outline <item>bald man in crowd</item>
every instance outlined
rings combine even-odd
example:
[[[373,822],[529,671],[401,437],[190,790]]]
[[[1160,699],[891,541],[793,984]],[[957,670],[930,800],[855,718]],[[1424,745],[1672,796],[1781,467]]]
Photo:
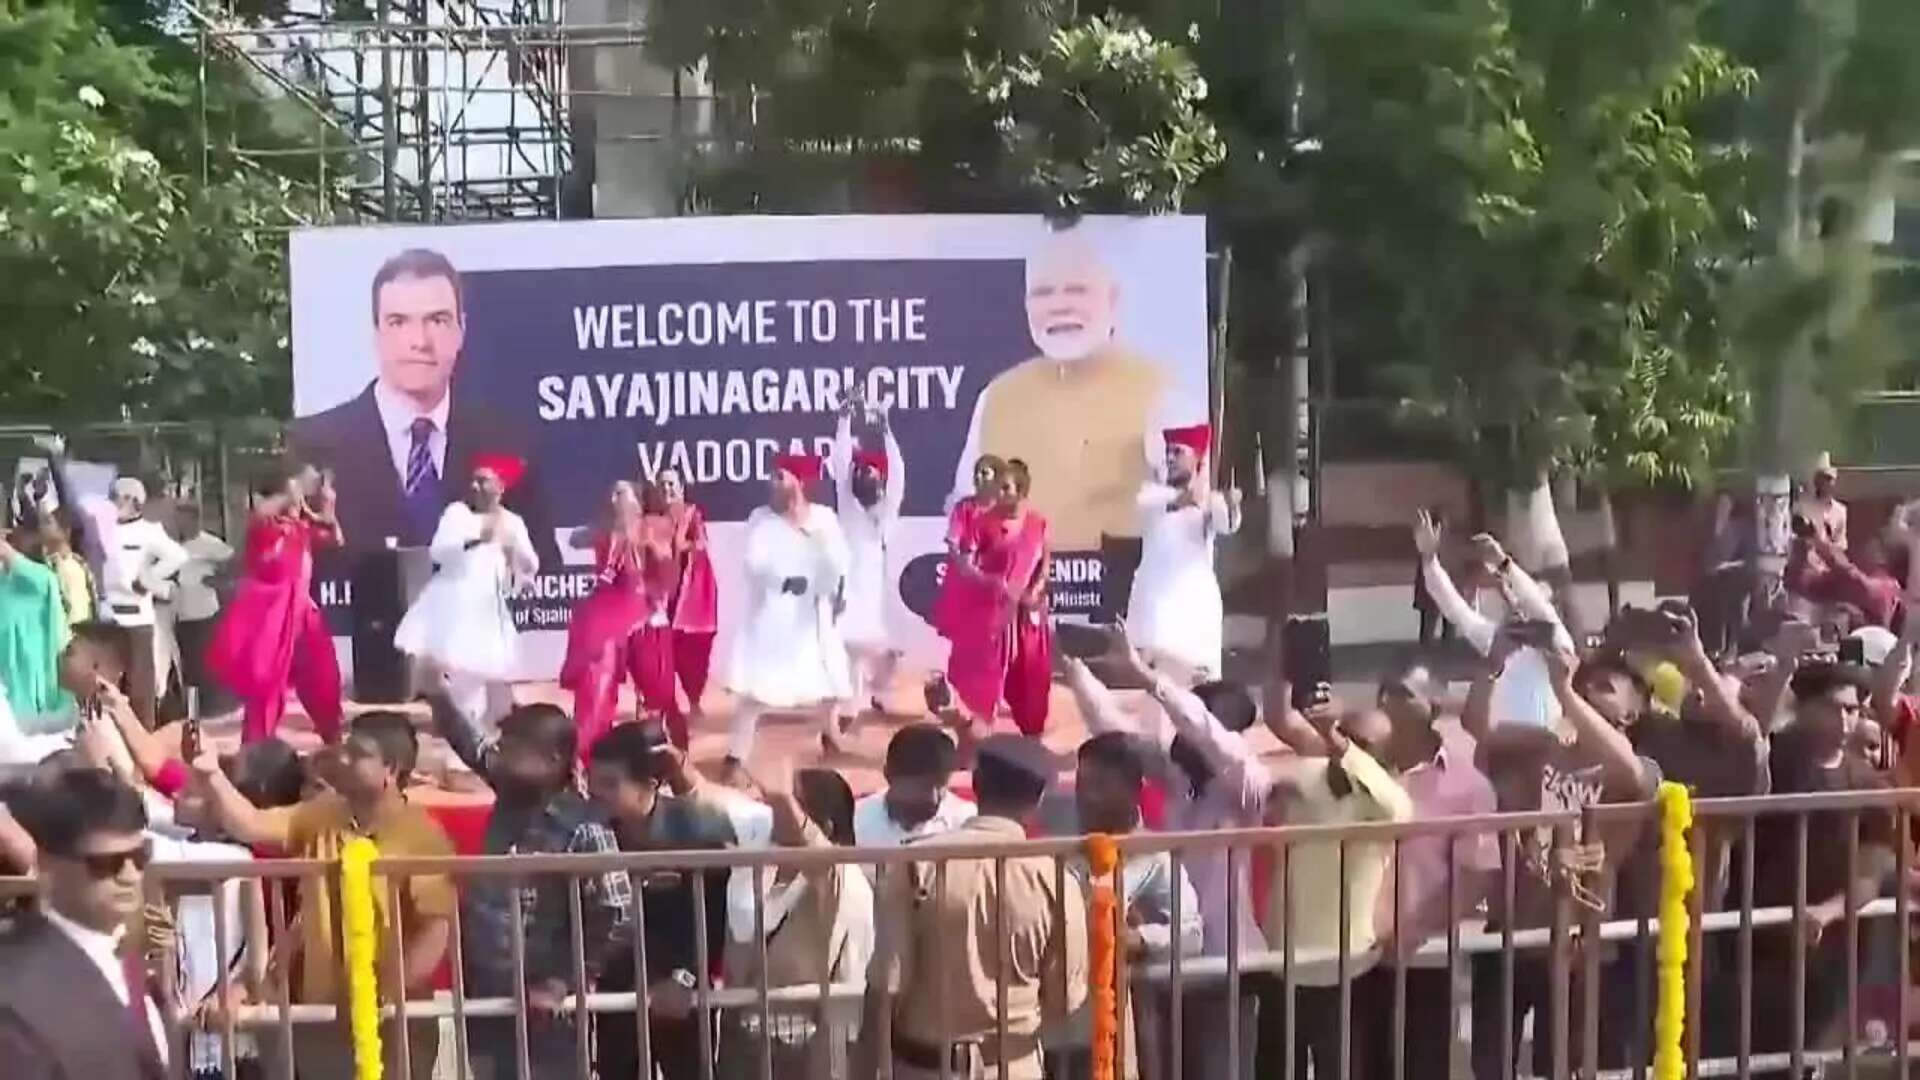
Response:
[[[1033,463],[1032,505],[1050,522],[1057,550],[1087,551],[1099,548],[1102,535],[1137,536],[1140,529],[1134,499],[1162,454],[1159,438],[1171,378],[1163,365],[1120,344],[1115,336],[1121,294],[1109,266],[1081,226],[1055,232],[1027,262],[1025,295],[1029,331],[1039,354],[994,377],[980,394],[953,484],[957,498],[973,493],[972,465],[982,453]]]

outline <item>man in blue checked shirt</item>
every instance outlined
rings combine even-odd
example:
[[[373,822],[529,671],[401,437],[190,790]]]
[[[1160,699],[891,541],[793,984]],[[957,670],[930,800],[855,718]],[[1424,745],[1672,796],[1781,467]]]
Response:
[[[525,986],[514,986],[512,878],[480,877],[465,881],[462,892],[462,953],[466,995],[470,998],[512,996],[523,992],[530,1014],[527,1032],[531,1076],[572,1075],[576,1045],[574,1019],[557,1011],[567,994],[590,989],[617,936],[631,918],[632,890],[626,871],[610,870],[580,878],[583,944],[587,986],[576,986],[567,880],[553,875],[530,876],[519,881],[521,928],[525,942]],[[502,720],[498,737],[488,738],[441,694],[430,699],[437,725],[461,760],[493,787],[497,798],[484,835],[487,854],[617,853],[617,841],[571,782],[576,747],[573,719],[551,704],[520,705]],[[477,1080],[505,1080],[517,1076],[518,1038],[513,1017],[468,1019],[468,1048]]]

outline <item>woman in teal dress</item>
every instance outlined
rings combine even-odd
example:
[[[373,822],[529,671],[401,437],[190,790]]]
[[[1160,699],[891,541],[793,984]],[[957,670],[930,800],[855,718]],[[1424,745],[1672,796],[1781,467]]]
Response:
[[[56,577],[48,567],[25,556],[4,538],[0,538],[0,681],[24,729],[31,726],[34,717],[65,711],[68,701],[57,679],[57,659],[70,635]]]

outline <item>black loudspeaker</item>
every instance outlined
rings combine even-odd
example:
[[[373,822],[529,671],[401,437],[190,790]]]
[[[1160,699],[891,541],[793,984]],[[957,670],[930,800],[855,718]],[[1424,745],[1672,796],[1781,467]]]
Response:
[[[354,700],[364,703],[395,704],[406,702],[410,685],[406,657],[394,646],[394,634],[408,604],[403,585],[399,550],[382,548],[363,553],[357,558],[351,578],[351,635]]]
[[[1109,625],[1124,617],[1128,609],[1133,581],[1143,555],[1143,542],[1141,538],[1103,534],[1101,541],[1102,576],[1101,603],[1096,621]]]

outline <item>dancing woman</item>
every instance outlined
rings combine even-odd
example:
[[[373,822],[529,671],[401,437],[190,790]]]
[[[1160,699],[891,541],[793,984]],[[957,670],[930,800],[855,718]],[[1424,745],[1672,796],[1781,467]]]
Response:
[[[340,672],[324,617],[310,595],[315,549],[342,545],[345,540],[334,513],[336,497],[331,477],[307,467],[283,467],[267,474],[256,488],[256,502],[248,527],[243,558],[243,575],[209,643],[206,661],[210,673],[244,702],[243,743],[253,743],[273,736],[282,718],[288,686],[292,685],[316,730],[329,745],[339,740],[342,709]]]
[[[650,704],[660,698],[659,685],[663,672],[670,700],[672,683],[671,647],[661,648],[668,600],[673,589],[675,568],[671,538],[658,514],[649,518],[631,481],[617,481],[610,491],[607,526],[583,531],[591,539],[598,576],[594,590],[574,611],[559,682],[573,693],[578,752],[584,762],[594,742],[612,726],[622,677],[631,674],[641,701]],[[685,740],[685,724],[681,720],[674,738]],[[576,532],[576,545],[584,538]]]
[[[1003,700],[1020,732],[1035,737],[1044,730],[1048,713],[1053,647],[1047,588],[1051,558],[1049,528],[1046,518],[1027,504],[1031,477],[1024,461],[1009,460],[999,478],[998,497],[990,508],[975,514],[956,547],[949,583],[947,621],[942,629],[952,644],[946,676],[973,723],[991,725]]]
[[[701,703],[709,677],[712,646],[717,629],[718,587],[709,553],[704,512],[687,498],[684,479],[676,469],[663,469],[655,478],[669,520],[677,569],[677,584],[671,600],[672,664],[688,703],[688,711],[694,718],[702,715]],[[681,746],[685,746],[683,723]]]
[[[945,542],[947,554],[933,611],[932,624],[937,632],[951,640],[950,623],[957,618],[965,620],[966,596],[975,576],[966,572],[974,558],[973,544],[979,518],[991,511],[998,501],[1002,478],[1008,463],[993,455],[982,455],[975,463],[973,473],[975,493],[953,503],[949,508]]]
[[[539,562],[524,521],[501,502],[524,473],[524,460],[506,455],[476,455],[472,462],[469,501],[450,504],[443,513],[429,546],[435,572],[395,632],[395,646],[404,653],[433,662],[444,680],[450,701],[471,724],[490,733],[513,705],[510,684],[518,669],[518,635],[508,601],[536,572]]]

